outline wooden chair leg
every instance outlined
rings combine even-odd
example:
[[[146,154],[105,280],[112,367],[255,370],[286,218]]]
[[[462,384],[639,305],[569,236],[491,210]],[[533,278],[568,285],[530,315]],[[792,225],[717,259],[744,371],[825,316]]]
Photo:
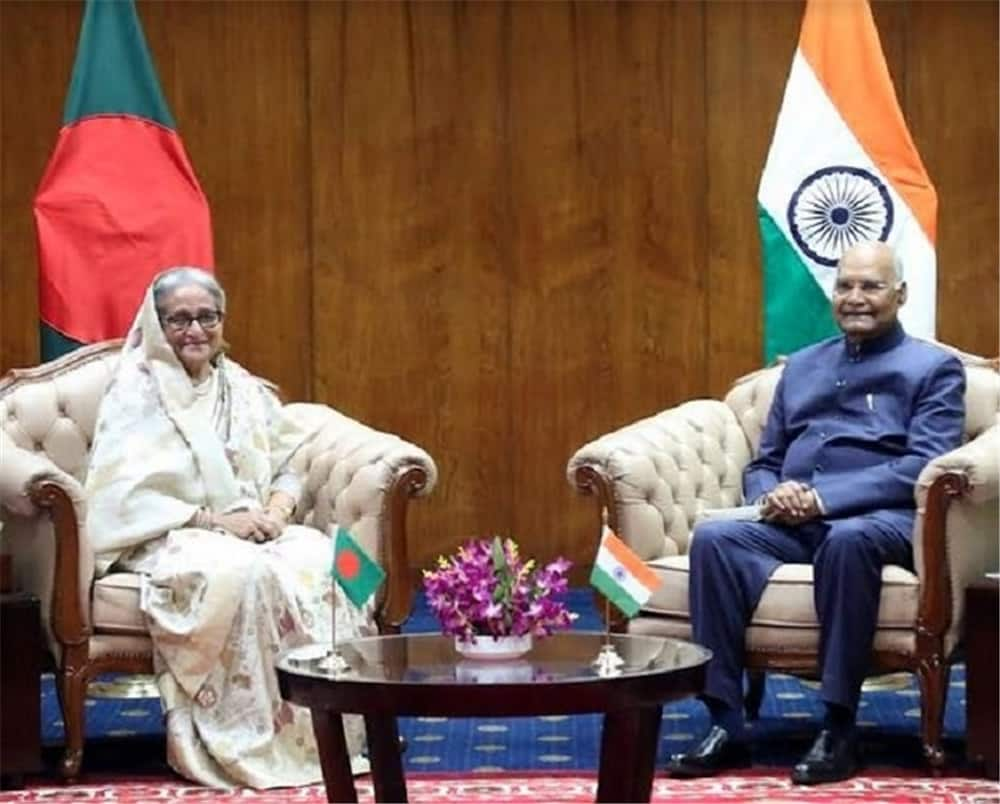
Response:
[[[65,740],[64,752],[59,771],[61,776],[68,780],[75,779],[79,774],[82,762],[85,727],[85,700],[88,678],[84,668],[64,670],[59,673],[57,686],[63,717]]]
[[[940,657],[932,657],[920,662],[917,668],[917,676],[921,694],[921,734],[924,756],[929,765],[936,770],[943,767],[945,758],[941,743],[944,712],[947,692],[948,666]]]
[[[748,681],[747,692],[744,701],[745,711],[747,720],[753,721],[758,719],[760,709],[765,692],[766,684],[766,675],[764,671],[747,671]]]

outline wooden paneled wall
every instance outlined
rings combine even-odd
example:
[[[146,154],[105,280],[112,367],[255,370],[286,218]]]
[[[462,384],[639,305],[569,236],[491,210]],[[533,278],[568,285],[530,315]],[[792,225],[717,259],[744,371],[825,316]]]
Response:
[[[690,397],[723,393],[731,379],[759,364],[761,291],[755,209],[756,189],[797,38],[803,5],[796,2],[712,2],[356,2],[143,2],[140,12],[169,103],[213,209],[218,269],[233,299],[226,334],[244,365],[281,383],[291,397],[316,399],[425,446],[437,459],[442,481],[433,496],[413,511],[414,561],[423,565],[464,537],[497,532],[516,535],[533,555],[589,561],[597,528],[591,506],[575,498],[563,477],[567,459],[577,447],[602,432]],[[884,48],[911,131],[939,192],[939,337],[970,351],[996,354],[998,321],[998,82],[997,3],[908,1],[874,6]],[[58,132],[82,8],[75,2],[2,2],[0,6],[0,212],[0,369],[37,361],[35,252],[30,201]]]

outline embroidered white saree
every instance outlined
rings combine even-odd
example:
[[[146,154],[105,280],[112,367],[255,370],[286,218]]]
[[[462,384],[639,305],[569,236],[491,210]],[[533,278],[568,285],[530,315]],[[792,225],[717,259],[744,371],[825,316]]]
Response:
[[[265,788],[311,784],[322,780],[309,712],[281,700],[273,664],[279,652],[311,642],[329,642],[335,593],[338,638],[373,632],[367,612],[359,612],[330,581],[330,539],[314,529],[290,524],[275,541],[257,545],[228,533],[186,526],[199,507],[220,514],[240,509],[261,508],[275,488],[298,498],[301,483],[286,467],[290,456],[312,434],[289,418],[271,393],[236,363],[220,357],[206,391],[192,383],[162,333],[150,290],[128,335],[116,373],[101,404],[86,484],[88,503],[87,529],[102,573],[112,565],[144,574],[143,605],[154,644],[157,678],[166,715],[168,760],[177,773],[206,785]],[[364,743],[360,719],[346,720],[349,751],[358,755]]]

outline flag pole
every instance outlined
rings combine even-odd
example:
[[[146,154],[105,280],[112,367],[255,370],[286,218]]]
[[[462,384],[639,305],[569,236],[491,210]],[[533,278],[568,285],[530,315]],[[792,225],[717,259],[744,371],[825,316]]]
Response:
[[[604,642],[597,657],[592,663],[598,675],[603,677],[620,675],[625,662],[615,648],[611,641],[611,617],[610,600],[608,596],[604,595],[605,612],[604,610],[605,630]],[[601,540],[609,528],[607,506],[602,508],[602,519]]]
[[[610,637],[611,632],[610,629],[610,600],[605,596],[605,611],[604,615],[605,623],[605,645],[610,645],[611,640]]]
[[[332,616],[331,631],[331,648],[328,654],[319,661],[318,665],[321,670],[335,674],[342,672],[348,668],[348,664],[340,653],[337,641],[337,611],[338,581],[331,571],[331,590],[332,594],[331,611]],[[340,529],[339,526],[334,533],[332,540],[334,561],[336,560]]]

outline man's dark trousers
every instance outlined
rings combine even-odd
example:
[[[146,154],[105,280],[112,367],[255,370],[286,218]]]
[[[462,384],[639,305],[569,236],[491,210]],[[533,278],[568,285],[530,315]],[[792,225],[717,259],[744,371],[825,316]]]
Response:
[[[868,672],[879,607],[882,567],[889,563],[912,569],[913,511],[879,511],[863,516],[834,520],[816,520],[794,527],[748,521],[709,521],[698,524],[690,549],[689,600],[694,641],[711,649],[714,655],[706,674],[705,694],[720,700],[738,712],[742,708],[745,630],[773,571],[782,563],[812,563],[814,568],[814,601],[821,628],[819,656],[822,700],[856,711],[861,685]]]

